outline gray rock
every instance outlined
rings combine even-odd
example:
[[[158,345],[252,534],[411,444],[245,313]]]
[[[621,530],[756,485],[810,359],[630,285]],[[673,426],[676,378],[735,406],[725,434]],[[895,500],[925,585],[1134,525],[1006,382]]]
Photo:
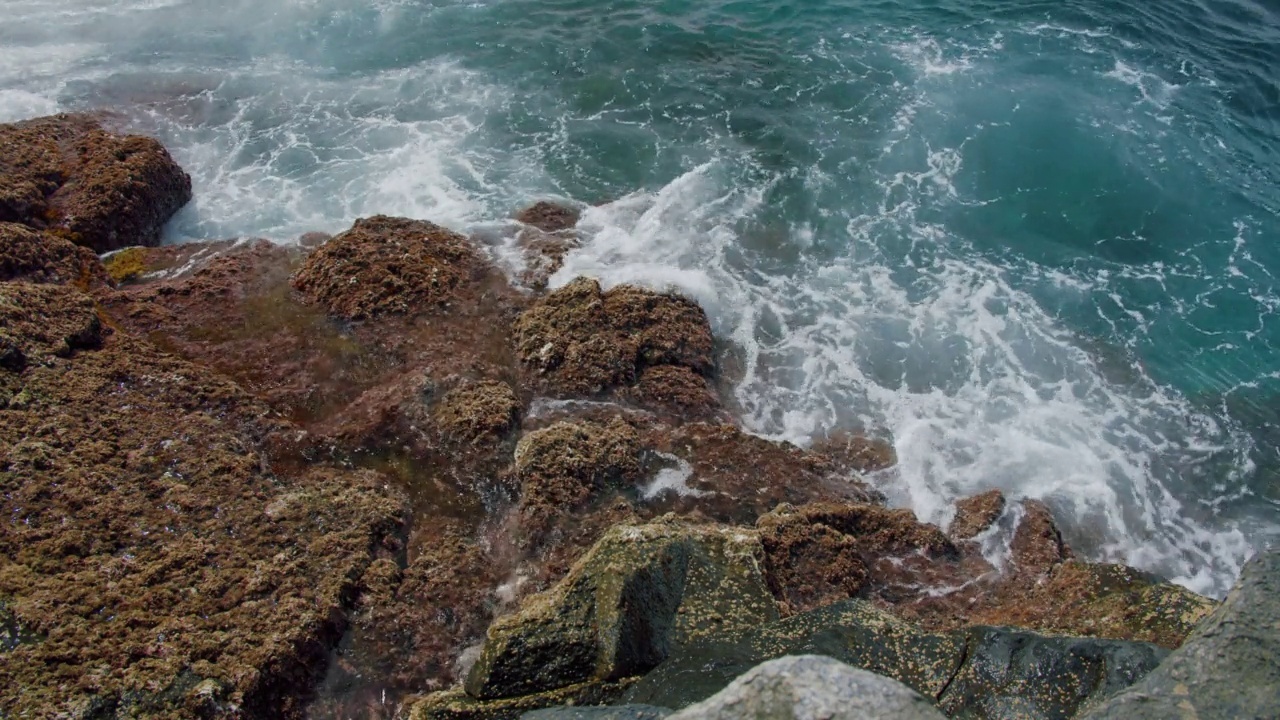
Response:
[[[621,705],[616,706],[582,707],[564,706],[534,711],[521,715],[521,720],[659,720],[668,716],[673,712],[669,709],[646,705]]]
[[[1163,720],[1169,718],[1280,718],[1280,549],[1258,554],[1246,565],[1237,584],[1222,605],[1202,623],[1185,643],[1144,679],[1110,699],[1086,715],[1087,720]]]
[[[925,698],[901,683],[823,656],[806,655],[786,657],[764,663],[743,675],[712,697],[672,715],[670,720],[942,720],[943,716]]]
[[[957,634],[966,634],[965,661],[937,698],[939,707],[951,718],[970,718],[986,720],[1020,720],[1028,718],[1067,720],[1082,710],[1127,687],[1153,670],[1169,652],[1153,644],[1084,638],[1052,637],[1010,628],[975,627]]]

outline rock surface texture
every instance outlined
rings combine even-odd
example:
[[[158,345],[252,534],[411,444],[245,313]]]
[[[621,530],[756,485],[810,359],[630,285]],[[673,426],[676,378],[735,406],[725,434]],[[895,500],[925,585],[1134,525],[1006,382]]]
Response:
[[[6,398],[0,409],[0,482],[7,521],[0,530],[0,599],[28,633],[27,640],[5,651],[0,662],[0,711],[42,717],[299,717],[314,673],[324,666],[328,648],[341,636],[362,571],[382,552],[395,552],[404,503],[378,475],[316,466],[294,472],[273,471],[268,438],[289,428],[268,419],[266,409],[233,384],[125,334],[108,332],[89,297],[67,286],[0,283],[0,324],[27,360],[22,367],[2,370]]]
[[[122,136],[105,130],[97,117],[86,115],[60,115],[0,125],[0,222],[17,222],[49,233],[101,253],[130,245],[157,245],[163,224],[191,199],[191,181],[158,141],[140,136]]]
[[[1084,716],[1089,720],[1129,720],[1235,718],[1280,718],[1280,550],[1259,553],[1244,568],[1241,577],[1223,604],[1204,621],[1180,648],[1144,678]]]
[[[765,663],[744,674],[715,696],[671,716],[675,720],[941,720],[944,716],[936,710],[928,700],[899,682],[867,671],[854,668],[827,657],[808,655],[782,658]]]

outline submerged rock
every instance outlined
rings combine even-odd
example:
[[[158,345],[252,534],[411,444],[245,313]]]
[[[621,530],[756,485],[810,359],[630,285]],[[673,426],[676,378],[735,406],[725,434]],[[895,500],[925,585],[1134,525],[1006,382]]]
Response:
[[[749,628],[776,618],[778,613],[759,570],[761,548],[755,534],[735,529],[684,525],[657,521],[647,525],[614,527],[552,590],[527,600],[517,614],[498,619],[491,627],[482,654],[466,680],[466,692],[476,699],[497,699],[547,691],[584,682],[609,681],[643,674],[664,660],[674,650],[700,637]]]
[[[1274,718],[1280,711],[1280,550],[1261,552],[1245,566],[1235,586],[1222,605],[1207,618],[1184,643],[1150,674],[1083,717],[1089,720],[1151,720],[1169,718]]]
[[[147,137],[109,133],[94,116],[65,114],[0,125],[0,222],[23,223],[101,253],[131,245],[157,245],[163,224],[191,199],[191,181],[160,143]]]
[[[713,697],[670,716],[675,720],[739,720],[745,718],[760,720],[942,720],[943,716],[928,700],[901,683],[886,677],[851,667],[831,658],[813,654],[776,659],[762,664],[738,678]]]

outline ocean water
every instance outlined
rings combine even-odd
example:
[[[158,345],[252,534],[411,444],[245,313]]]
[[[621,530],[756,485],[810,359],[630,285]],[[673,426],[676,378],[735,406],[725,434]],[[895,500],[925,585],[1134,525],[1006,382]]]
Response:
[[[1280,539],[1280,8],[1263,0],[699,0],[6,0],[0,30],[0,121],[66,110],[105,109],[164,141],[194,177],[196,200],[167,228],[170,242],[254,234],[288,243],[305,231],[340,231],[357,217],[381,212],[426,218],[475,234],[512,263],[510,213],[533,198],[551,197],[584,204],[587,241],[552,284],[583,274],[686,292],[704,304],[743,372],[733,391],[745,425],[756,433],[806,443],[838,429],[856,429],[892,438],[902,462],[874,479],[895,503],[945,523],[954,499],[992,487],[1050,503],[1079,554],[1154,570],[1203,593],[1224,594],[1248,554]]]

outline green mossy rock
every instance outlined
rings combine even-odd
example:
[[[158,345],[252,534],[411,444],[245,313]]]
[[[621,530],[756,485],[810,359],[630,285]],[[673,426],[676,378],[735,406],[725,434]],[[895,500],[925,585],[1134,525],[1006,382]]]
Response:
[[[665,519],[644,525],[619,526],[610,530],[555,588],[528,600],[518,613],[500,619],[491,626],[482,655],[466,680],[466,693],[478,699],[510,698],[591,681],[613,680],[643,674],[665,660],[673,651],[700,638],[738,632],[776,620],[779,612],[761,573],[761,544],[755,532],[715,526],[692,526]]]

